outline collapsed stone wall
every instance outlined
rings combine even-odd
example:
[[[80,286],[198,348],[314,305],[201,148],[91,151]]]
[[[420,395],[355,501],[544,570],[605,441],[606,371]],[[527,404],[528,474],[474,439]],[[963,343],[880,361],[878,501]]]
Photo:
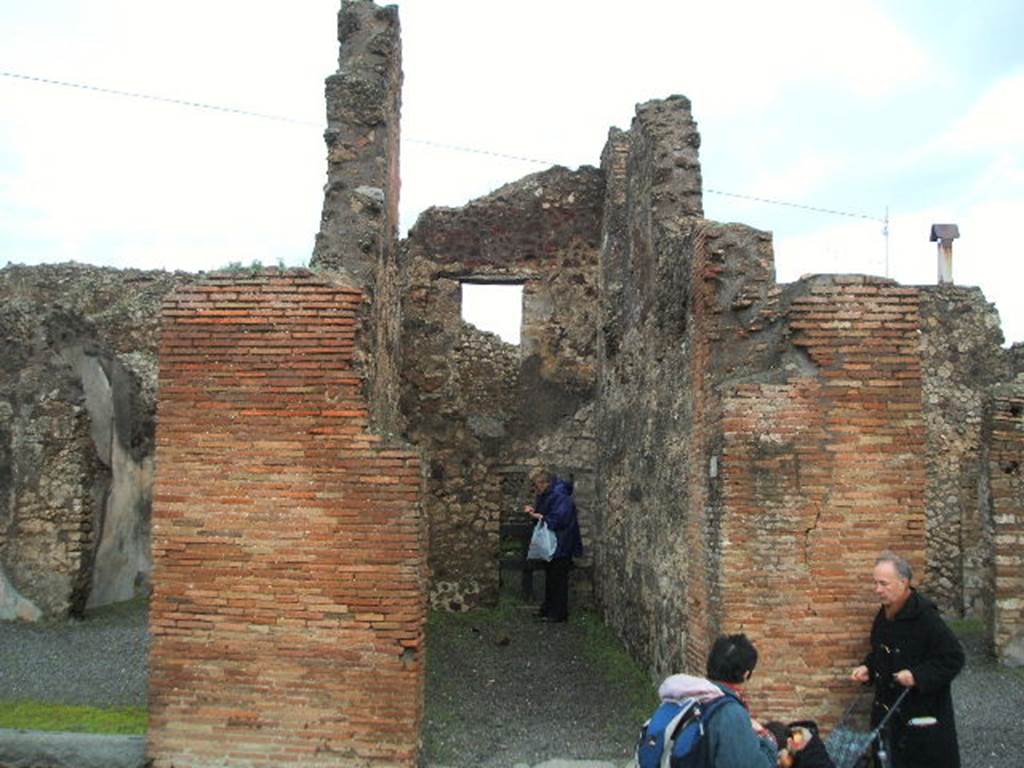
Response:
[[[365,298],[360,289],[336,277],[271,270],[248,278],[219,274],[174,293],[165,304],[161,353],[157,483],[154,504],[154,592],[150,610],[151,648],[149,755],[157,766],[356,765],[416,766],[424,687],[425,537],[419,506],[421,471],[417,454],[369,432],[370,416],[358,352]]]
[[[947,285],[920,288],[922,380],[927,441],[924,456],[928,472],[926,492],[929,592],[946,614],[958,616],[976,616],[989,622],[993,596],[993,545],[991,516],[987,501],[983,419],[993,385],[1010,377],[1009,358],[1001,346],[1003,339],[996,310],[987,302],[979,289]]]
[[[674,144],[659,142],[658,126],[677,122],[691,134],[674,146],[695,148],[699,143],[696,127],[688,118],[688,102],[679,99],[665,105],[655,102],[640,107],[629,134],[613,130],[601,161],[606,178],[601,275],[600,385],[595,429],[602,437],[597,458],[598,487],[595,591],[607,621],[619,632],[634,655],[649,664],[656,674],[681,667],[688,637],[690,580],[701,581],[706,539],[688,515],[697,486],[690,477],[694,414],[689,371],[694,362],[687,323],[691,286],[686,244],[692,240],[702,212],[698,195],[688,207],[656,209],[656,200],[696,186],[699,194],[699,167],[674,167],[670,156],[660,175],[654,172],[655,159]]]
[[[1024,666],[1024,485],[1022,467],[1024,463],[1024,381],[1019,376],[1014,382],[1000,385],[995,390],[986,418],[986,435],[988,439],[988,480],[992,510],[992,537],[994,542],[993,587],[994,594],[991,624],[995,651],[1000,660],[1013,666]]]
[[[35,267],[9,266],[0,271],[0,334],[4,349],[0,371],[0,578],[6,597],[0,597],[0,618],[59,617],[147,592],[150,572],[149,516],[151,492],[159,305],[165,295],[189,276],[162,272],[123,271],[67,264]]]
[[[327,175],[321,221],[310,264],[315,269],[347,271],[364,289],[370,299],[365,346],[360,352],[367,364],[366,388],[376,429],[393,434],[401,430],[399,407],[400,308],[397,237],[399,192],[399,150],[402,71],[400,24],[396,6],[380,7],[364,0],[344,0],[338,15],[339,67],[326,81],[327,128],[324,135],[327,151]]]
[[[603,180],[598,170],[586,167],[574,173],[558,167],[503,188],[460,209],[431,209],[423,214],[403,244],[402,408],[410,441],[422,447],[429,467],[425,508],[430,524],[430,566],[434,604],[459,611],[497,599],[502,520],[517,516],[527,498],[525,477],[530,466],[544,464],[575,478],[585,537],[592,505],[593,435],[590,415],[595,381],[596,271]],[[521,344],[517,348],[467,325],[461,318],[461,286],[463,282],[523,285]]]

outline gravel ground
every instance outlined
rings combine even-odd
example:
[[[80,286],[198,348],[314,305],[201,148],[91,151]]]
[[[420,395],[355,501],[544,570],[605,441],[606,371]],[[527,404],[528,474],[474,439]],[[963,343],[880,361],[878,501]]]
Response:
[[[84,704],[96,706],[145,706],[147,701],[149,644],[146,607],[142,601],[133,601],[91,612],[84,620],[34,624],[15,622],[0,622],[0,699],[28,699],[68,704]]]
[[[506,768],[521,763],[533,765],[552,758],[602,760],[624,765],[632,753],[642,712],[649,714],[655,693],[638,708],[634,689],[627,682],[609,679],[608,671],[597,668],[581,653],[588,626],[577,620],[554,625],[535,621],[533,606],[520,605],[500,613],[496,619],[483,621],[472,615],[445,618],[428,626],[427,699],[424,738],[428,765]]]
[[[598,668],[580,653],[589,628],[578,619],[566,624],[535,623],[530,607],[513,607],[485,620],[464,616],[431,621],[428,652],[427,719],[423,733],[429,766],[497,768],[537,764],[555,757],[607,762],[621,766],[628,762],[638,725],[636,693],[628,684],[610,679],[607,670]],[[137,604],[100,611],[83,621],[33,625],[0,622],[0,699],[23,698],[98,705],[145,705],[147,639],[145,606]],[[985,655],[982,635],[971,633],[962,636],[969,663],[953,685],[964,768],[1024,768],[1024,728],[1020,728],[1024,704],[1024,671],[1003,669]]]

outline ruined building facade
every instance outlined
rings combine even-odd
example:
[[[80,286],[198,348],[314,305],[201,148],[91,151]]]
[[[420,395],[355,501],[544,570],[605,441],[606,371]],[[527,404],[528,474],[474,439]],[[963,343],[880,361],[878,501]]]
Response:
[[[62,267],[2,269],[4,357],[0,377],[0,609],[7,616],[58,615],[153,589],[152,755],[158,764],[215,760],[196,734],[230,733],[238,766],[260,759],[323,765],[413,765],[422,698],[425,609],[468,610],[497,599],[503,558],[520,551],[518,527],[530,467],[544,464],[575,481],[587,554],[573,580],[651,674],[701,670],[709,643],[719,631],[746,631],[764,653],[751,691],[766,708],[834,721],[849,693],[841,680],[863,652],[874,603],[868,580],[875,555],[887,547],[906,555],[947,615],[981,617],[1004,661],[1024,659],[1024,501],[1020,469],[1024,432],[1020,349],[1003,350],[997,314],[977,288],[906,285],[862,275],[819,275],[777,284],[771,234],[703,216],[698,131],[687,99],[677,96],[640,105],[628,130],[612,129],[598,166],[538,172],[457,209],[426,210],[404,241],[397,238],[401,56],[397,10],[354,0],[339,13],[340,69],[327,80],[328,187],[310,271],[186,276]],[[522,286],[522,343],[511,346],[461,320],[462,286],[483,283]],[[153,438],[158,325],[162,322],[158,441]],[[365,712],[367,690],[383,679],[382,706]],[[275,699],[295,688],[301,723]],[[409,738],[379,738],[399,716]],[[157,476],[149,552],[154,444]]]

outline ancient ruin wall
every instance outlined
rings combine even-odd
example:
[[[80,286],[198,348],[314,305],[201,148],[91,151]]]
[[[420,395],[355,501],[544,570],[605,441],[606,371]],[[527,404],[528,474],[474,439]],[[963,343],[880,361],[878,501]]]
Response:
[[[925,450],[928,478],[926,493],[929,592],[944,613],[956,616],[976,616],[988,622],[992,603],[992,522],[985,491],[986,475],[982,462],[983,447],[983,414],[993,385],[1010,377],[997,312],[977,288],[947,285],[920,288],[922,329],[921,341],[923,405],[927,439]]]
[[[689,103],[682,98],[640,106],[630,132],[612,131],[601,162],[606,179],[601,260],[600,386],[595,429],[600,437],[596,473],[598,488],[595,587],[605,620],[618,631],[633,654],[660,673],[682,669],[690,631],[688,603],[693,573],[703,570],[703,540],[690,514],[698,484],[692,476],[695,410],[690,381],[694,357],[689,321],[693,243],[700,220],[700,176],[695,154],[700,139],[689,113]],[[690,163],[673,161],[672,151],[681,147],[692,153]]]
[[[324,135],[327,148],[327,176],[320,228],[310,264],[313,268],[348,272],[367,293],[371,307],[365,348],[359,351],[367,362],[367,392],[376,429],[392,433],[400,432],[399,409],[400,303],[397,256],[400,113],[402,79],[400,25],[396,6],[380,7],[366,0],[343,0],[338,16],[339,68],[326,82],[327,128]]]
[[[809,715],[834,723],[846,692],[835,685],[863,651],[874,602],[866,579],[879,550],[895,546],[921,567],[924,562],[924,465],[917,291],[865,277],[816,278],[787,288],[775,285],[770,236],[745,227],[707,222],[694,210],[658,206],[658,200],[679,198],[661,186],[687,183],[655,168],[686,168],[696,161],[657,162],[698,141],[678,136],[680,124],[695,132],[685,100],[642,105],[629,134],[613,133],[604,157],[607,186],[602,274],[603,303],[601,377],[597,431],[605,436],[598,459],[601,498],[598,593],[604,616],[653,672],[702,671],[710,640],[720,632],[747,631],[764,653],[753,687],[759,702],[775,716]]]
[[[436,605],[460,611],[497,598],[501,523],[526,501],[526,473],[531,465],[546,464],[577,480],[577,497],[586,539],[592,498],[593,439],[590,418],[595,379],[596,269],[603,181],[599,171],[585,168],[575,172],[558,168],[526,178],[458,209],[430,209],[421,216],[403,247],[403,409],[411,441],[423,448],[429,465],[426,508],[430,523],[432,596]],[[523,288],[522,344],[517,348],[467,326],[461,319],[461,287],[464,282],[518,284]]]
[[[1024,486],[1022,465],[1024,461],[1024,380],[1019,377],[1014,382],[996,387],[985,429],[990,438],[987,468],[991,498],[993,539],[994,580],[993,633],[995,652],[1002,662],[1015,666],[1024,666]]]
[[[853,693],[845,678],[866,650],[866,637],[877,605],[870,587],[870,572],[877,553],[890,548],[904,555],[923,574],[925,547],[923,428],[918,341],[918,292],[875,277],[818,277],[787,288],[785,318],[791,342],[814,369],[776,382],[736,384],[725,396],[720,484],[721,508],[721,625],[742,628],[756,640],[763,657],[749,689],[775,715],[811,717],[826,725],[836,722]]]
[[[365,298],[359,289],[332,277],[273,270],[247,278],[220,274],[173,295],[165,305],[161,360],[157,476],[154,509],[154,593],[150,612],[151,654],[149,754],[157,766],[416,766],[423,700],[425,599],[423,526],[418,503],[422,476],[416,453],[392,447],[368,431],[369,413],[356,352]]]
[[[162,272],[121,271],[68,264],[30,267],[10,266],[0,271],[0,337],[4,350],[0,363],[0,568],[8,599],[0,598],[0,617],[59,617],[147,592],[150,578],[149,531],[159,305],[165,295],[189,276]]]

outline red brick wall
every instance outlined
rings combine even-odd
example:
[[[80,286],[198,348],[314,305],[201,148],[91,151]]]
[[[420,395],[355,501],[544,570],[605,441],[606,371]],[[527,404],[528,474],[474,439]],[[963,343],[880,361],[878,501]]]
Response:
[[[998,387],[992,410],[991,423],[991,444],[988,463],[990,495],[992,505],[994,532],[995,593],[994,610],[994,644],[997,655],[1005,662],[1019,664],[1024,656],[1024,483],[1022,479],[1024,459],[1024,383]]]
[[[419,503],[421,472],[416,454],[387,446],[368,430],[362,377],[353,357],[363,304],[361,291],[307,271],[270,271],[246,277],[224,273],[179,291],[165,302],[162,333],[157,470],[153,516],[154,595],[151,610],[150,755],[158,766],[413,766],[417,759],[424,682],[425,554]]]
[[[789,313],[793,344],[805,351],[817,372],[775,384],[743,383],[724,398],[723,419],[721,566],[723,631],[746,631],[760,648],[762,661],[752,681],[751,694],[761,714],[776,717],[812,717],[824,725],[833,724],[854,691],[845,678],[866,650],[870,622],[877,607],[869,580],[875,556],[889,548],[907,557],[920,573],[924,562],[924,477],[920,363],[917,350],[918,302],[916,290],[857,276],[810,280],[805,294],[794,298]]]

